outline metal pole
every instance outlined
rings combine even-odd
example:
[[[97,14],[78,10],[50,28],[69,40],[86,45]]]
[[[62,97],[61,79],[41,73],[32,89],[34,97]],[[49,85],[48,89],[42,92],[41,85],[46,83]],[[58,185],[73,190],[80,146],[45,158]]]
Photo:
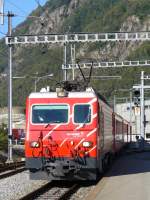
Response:
[[[4,25],[4,0],[0,0],[0,14],[1,12],[0,20],[0,24],[3,25]]]
[[[9,60],[8,64],[9,62],[8,70],[9,68],[8,73],[8,157],[7,162],[13,162],[12,153],[12,45],[9,45]],[[8,13],[8,35],[11,36],[12,34],[12,17],[15,15],[9,12]]]
[[[140,122],[141,126],[141,139],[143,143],[144,146],[145,133],[144,135],[144,71],[142,71],[141,74],[141,124]]]
[[[113,104],[114,108],[114,112],[116,112],[116,96],[114,94],[114,106]]]
[[[37,81],[36,83],[36,79],[35,77],[34,88],[35,93],[37,89],[36,85]]]
[[[72,70],[72,75],[73,81],[75,78],[75,65],[74,67],[75,63],[75,44],[71,44],[71,56]]]
[[[35,77],[35,92],[37,92],[37,83],[43,78],[48,77],[46,76],[42,76],[44,77],[39,77],[36,79]]]
[[[130,91],[130,128],[132,125],[132,91]],[[130,132],[130,142],[132,142],[132,137]]]
[[[37,84],[40,80],[46,78],[54,76],[52,75],[54,74],[49,74],[44,76],[38,77],[33,77],[35,78],[34,85],[34,90],[36,93],[37,89]]]
[[[77,8],[77,0],[75,0],[74,5],[75,3],[75,8]]]
[[[64,81],[67,81],[67,68],[66,70],[67,64],[67,45],[68,44],[64,43],[64,64],[65,68],[64,73]]]

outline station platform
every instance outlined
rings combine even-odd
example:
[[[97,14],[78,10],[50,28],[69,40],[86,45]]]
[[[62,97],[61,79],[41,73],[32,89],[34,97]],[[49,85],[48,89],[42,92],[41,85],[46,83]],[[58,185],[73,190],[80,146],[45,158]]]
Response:
[[[150,200],[150,151],[141,151],[137,152],[131,152],[125,153],[118,158],[114,162],[111,168],[104,176],[99,182],[95,188],[89,195],[87,199],[90,200]]]

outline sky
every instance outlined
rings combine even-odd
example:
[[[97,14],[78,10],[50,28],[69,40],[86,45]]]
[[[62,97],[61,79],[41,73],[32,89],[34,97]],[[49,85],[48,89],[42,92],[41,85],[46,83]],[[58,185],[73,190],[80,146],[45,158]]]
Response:
[[[47,0],[8,0],[4,0],[4,11],[6,15],[9,12],[7,11],[12,11],[13,13],[17,15],[18,16],[13,17],[13,21],[12,22],[13,28],[17,26],[19,23],[23,22],[26,18],[31,12],[32,11],[38,7],[38,3],[37,2],[39,1],[40,5],[44,5],[45,4]],[[0,38],[3,37],[4,37],[8,30],[8,24],[7,26],[8,21],[6,16],[4,20],[4,25],[0,25]]]

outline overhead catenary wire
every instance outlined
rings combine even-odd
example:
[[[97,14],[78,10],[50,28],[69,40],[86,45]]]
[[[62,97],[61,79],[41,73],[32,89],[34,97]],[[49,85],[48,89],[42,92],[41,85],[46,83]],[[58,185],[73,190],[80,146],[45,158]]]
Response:
[[[1,56],[6,57],[4,56],[8,55],[8,52],[0,52],[0,58]],[[6,54],[5,55],[5,53],[6,53]]]
[[[39,0],[35,0],[35,1],[40,9],[39,15],[40,14],[42,16],[41,19],[42,20],[41,25],[44,26],[45,24],[44,25],[44,20],[42,14],[44,11],[43,6],[41,5]]]
[[[31,15],[25,16],[27,15],[21,15],[17,13],[15,13],[14,16],[17,17],[28,18],[32,18],[43,19],[43,17],[39,16]],[[1,14],[3,13],[0,13],[0,17],[2,14],[4,17],[8,17],[8,14],[7,13]]]
[[[40,1],[39,0],[35,0],[35,1],[38,5],[39,6],[41,7]]]
[[[43,10],[43,6],[40,4],[40,0],[35,0],[36,4],[37,2],[38,7],[42,8],[40,9]]]
[[[17,5],[13,2],[12,2],[9,0],[7,0],[7,4],[8,3],[13,6],[19,11],[25,15],[20,14],[22,15],[18,14],[16,14],[14,15],[18,17],[22,17],[25,18],[23,17],[32,18],[43,19],[43,17],[39,16],[32,15],[28,15],[28,13]],[[40,5],[40,7],[42,7],[41,4],[40,3],[37,5]],[[4,16],[6,16],[5,13]],[[36,2],[37,4],[37,1]]]
[[[32,12],[31,15],[28,15],[28,14],[25,10],[21,8],[15,3],[10,0],[7,0],[6,3],[11,5],[19,11],[20,11],[20,13],[16,13],[16,11],[14,15],[16,17],[28,18],[41,20],[40,21],[40,22],[43,28],[44,24],[45,25],[44,21],[44,17],[42,16],[38,16],[32,15]],[[36,2],[41,9],[43,10],[42,6],[41,5],[39,0],[36,0]],[[8,17],[8,13],[0,13],[0,15],[3,15],[4,17]],[[7,36],[7,33],[5,33],[1,31],[0,30],[0,34],[5,35],[3,36]],[[41,11],[39,14],[40,15],[42,15]],[[23,14],[20,14],[21,13]]]
[[[9,0],[7,0],[9,4],[13,6],[21,12],[25,14],[26,15],[28,15],[28,13],[17,5],[13,2],[12,2]],[[42,7],[42,6],[39,1],[40,0],[35,0],[35,1],[38,5],[38,6]],[[33,17],[34,17],[34,16],[33,15]],[[36,17],[36,16],[35,15],[35,17]]]
[[[19,6],[9,0],[7,0],[8,3],[13,6],[20,11],[26,15],[29,14],[27,12],[22,9],[23,8],[17,7]]]
[[[7,33],[5,33],[1,31],[0,30],[0,34],[7,36]]]

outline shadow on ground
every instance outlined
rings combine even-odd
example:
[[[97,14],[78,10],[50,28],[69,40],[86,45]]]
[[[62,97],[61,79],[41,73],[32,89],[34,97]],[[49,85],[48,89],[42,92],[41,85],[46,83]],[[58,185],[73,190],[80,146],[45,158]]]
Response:
[[[140,152],[130,150],[130,152],[127,151],[123,153],[116,159],[112,165],[111,169],[104,175],[105,177],[116,176],[124,175],[133,174],[141,173],[150,172],[150,150],[148,151],[138,151]]]

